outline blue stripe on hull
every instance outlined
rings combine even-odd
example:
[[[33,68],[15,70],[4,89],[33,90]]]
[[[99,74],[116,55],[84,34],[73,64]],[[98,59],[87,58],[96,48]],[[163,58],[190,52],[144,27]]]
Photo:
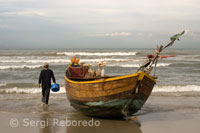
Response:
[[[101,101],[95,102],[88,102],[81,104],[84,106],[80,106],[77,104],[72,104],[75,108],[86,115],[90,116],[99,117],[114,117],[118,118],[120,117],[124,117],[124,115],[122,111],[125,105],[130,102],[130,99],[117,99],[113,100],[105,102]],[[139,109],[140,110],[144,103],[144,101],[138,99],[134,99],[129,105],[129,106],[128,110],[130,114],[136,113]]]

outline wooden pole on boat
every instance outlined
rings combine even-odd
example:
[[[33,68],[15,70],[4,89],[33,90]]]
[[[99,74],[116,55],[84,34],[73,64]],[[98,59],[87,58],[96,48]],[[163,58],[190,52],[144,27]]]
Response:
[[[180,40],[179,39],[185,32],[184,30],[182,33],[178,34],[175,35],[170,38],[171,42],[169,42],[164,48],[162,44],[159,48],[157,45],[157,48],[156,55],[153,61],[152,65],[155,64],[154,75],[153,73],[154,77],[156,72],[156,67],[158,60],[160,56],[159,56],[162,51],[166,48],[173,45],[176,40]]]
[[[154,74],[153,74],[155,77],[157,63],[160,56],[160,53],[166,48],[173,45],[176,40],[180,40],[178,39],[186,32],[184,31],[179,34],[177,34],[171,37],[170,40],[171,40],[167,45],[163,47],[163,45],[157,46],[157,51],[156,49],[155,55],[153,59],[148,65],[150,65],[149,68],[150,68],[148,72],[149,73],[150,73],[153,67],[154,64],[155,69],[154,70]],[[142,66],[139,68],[138,68],[137,72],[143,68],[144,70],[144,65]]]

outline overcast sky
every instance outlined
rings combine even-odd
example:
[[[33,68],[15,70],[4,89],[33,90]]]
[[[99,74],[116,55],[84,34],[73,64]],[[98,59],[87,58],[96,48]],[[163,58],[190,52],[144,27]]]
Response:
[[[200,0],[136,0],[138,1],[132,0],[0,0],[0,49],[3,48],[152,48],[159,44],[164,44],[168,43],[171,36],[186,29],[186,33],[176,45],[177,48],[200,48]]]

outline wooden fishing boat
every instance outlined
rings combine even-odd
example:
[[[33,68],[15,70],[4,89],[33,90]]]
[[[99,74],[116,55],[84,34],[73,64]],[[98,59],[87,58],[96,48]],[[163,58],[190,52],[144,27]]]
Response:
[[[72,106],[79,111],[88,116],[103,117],[123,117],[135,113],[140,110],[148,98],[151,93],[156,81],[154,78],[143,72],[141,72],[129,75],[121,76],[109,76],[98,78],[72,78],[70,77],[71,73],[70,69],[74,69],[72,68],[67,68],[65,78],[66,84],[66,88],[67,96]],[[78,70],[83,68],[74,68]]]
[[[135,74],[120,76],[111,76],[89,77],[85,76],[88,72],[88,67],[84,67],[79,65],[78,67],[73,67],[69,66],[65,72],[65,85],[67,96],[72,106],[79,111],[88,116],[101,117],[115,117],[117,118],[131,115],[141,109],[144,104],[150,95],[154,86],[156,83],[155,77],[155,73],[156,65],[160,56],[159,56],[161,51],[170,46],[184,34],[184,30],[181,34],[177,34],[170,38],[171,42],[164,47],[162,45],[158,47],[154,55],[148,55],[148,62],[144,63],[137,71]],[[149,75],[154,67],[154,76]]]

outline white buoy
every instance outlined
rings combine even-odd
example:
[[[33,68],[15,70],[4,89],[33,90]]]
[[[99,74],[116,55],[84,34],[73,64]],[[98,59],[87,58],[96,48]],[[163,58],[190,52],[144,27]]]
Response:
[[[104,77],[104,68],[102,68],[101,73],[101,77]]]

